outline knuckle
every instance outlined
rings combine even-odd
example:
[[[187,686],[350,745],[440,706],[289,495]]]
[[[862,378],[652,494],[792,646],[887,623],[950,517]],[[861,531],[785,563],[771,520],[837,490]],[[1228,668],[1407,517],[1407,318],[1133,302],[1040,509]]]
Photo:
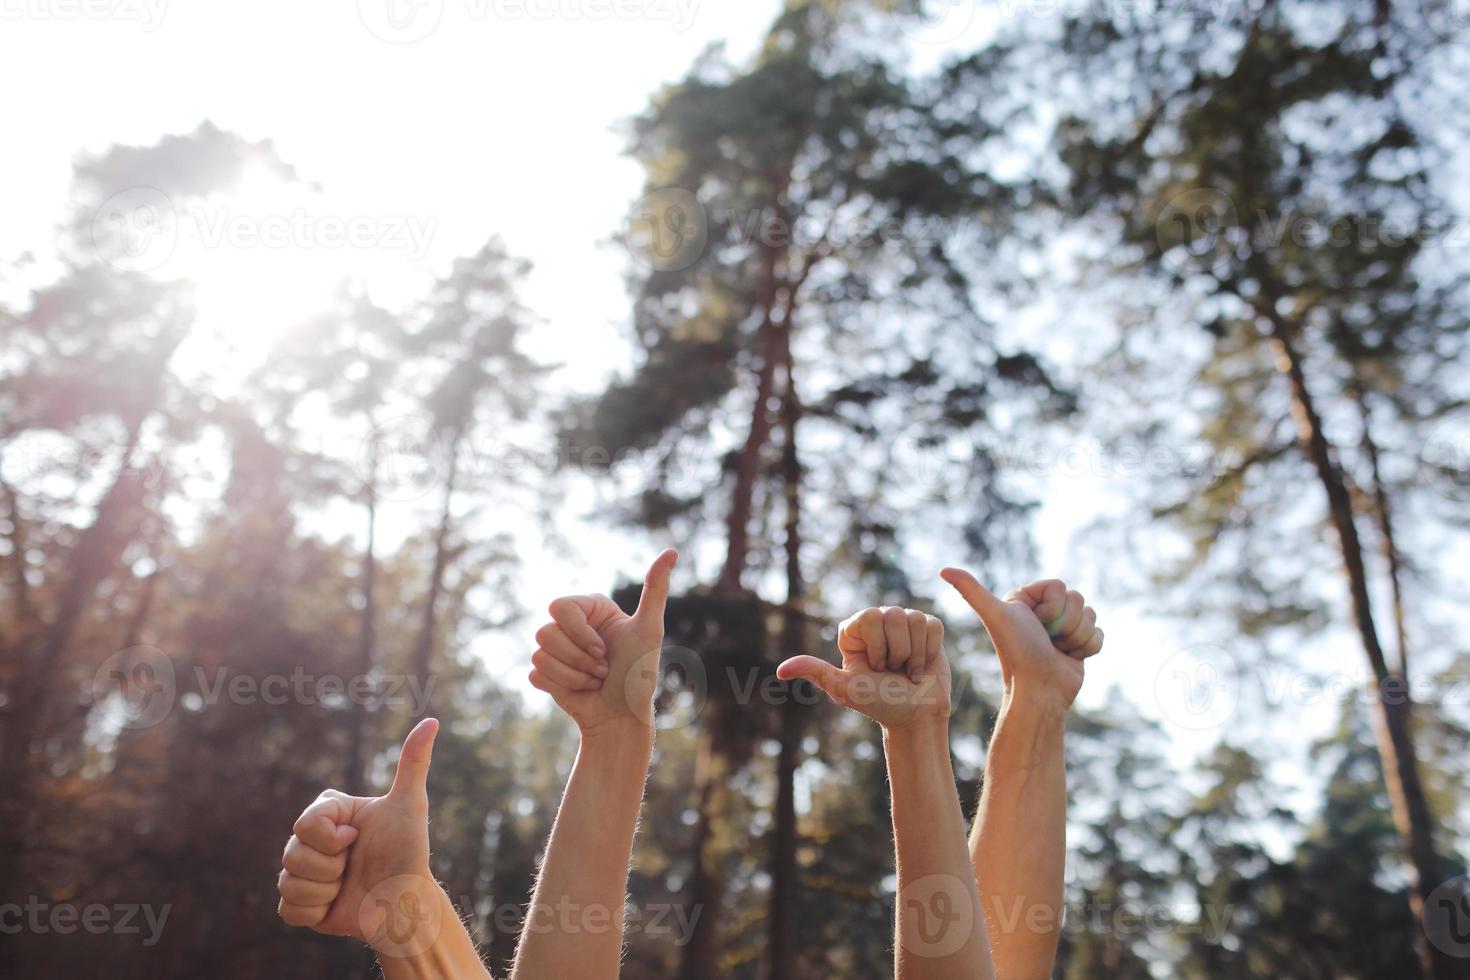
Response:
[[[883,608],[882,613],[883,622],[887,625],[897,625],[906,623],[906,615],[904,610],[899,607],[890,606]]]

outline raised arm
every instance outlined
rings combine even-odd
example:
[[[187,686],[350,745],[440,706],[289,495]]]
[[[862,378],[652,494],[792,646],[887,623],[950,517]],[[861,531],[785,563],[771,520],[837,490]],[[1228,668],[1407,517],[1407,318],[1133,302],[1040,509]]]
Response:
[[[653,741],[653,697],[656,687],[669,579],[678,554],[670,549],[659,556],[649,570],[638,610],[629,618],[606,596],[580,596],[558,599],[550,605],[552,620],[538,631],[530,683],[551,695],[579,726],[581,743],[551,836],[516,955],[511,980],[554,978],[615,979],[620,969],[627,876]]]
[[[326,789],[298,818],[284,852],[278,883],[278,914],[288,925],[309,927],[321,933],[355,938],[369,944],[377,955],[386,980],[461,980],[490,977],[448,896],[430,874],[427,779],[438,722],[429,718],[417,725],[404,741],[393,786],[385,796],[365,798]]]
[[[898,980],[983,980],[993,975],[949,752],[950,670],[942,647],[943,627],[939,620],[914,610],[867,608],[841,624],[837,641],[843,667],[806,655],[781,663],[777,674],[784,679],[805,678],[823,689],[834,701],[871,717],[882,725],[891,789],[897,875],[895,974]]]
[[[1002,668],[1005,695],[989,749],[979,808],[969,843],[998,976],[1004,980],[1041,980],[1051,975],[1062,925],[1065,852],[1066,792],[1064,743],[1065,717],[1083,682],[1084,659],[1100,651],[1104,639],[1094,612],[1079,595],[1055,579],[1034,583],[999,599],[982,587],[968,572],[946,568],[941,574],[977,612],[994,643]]]

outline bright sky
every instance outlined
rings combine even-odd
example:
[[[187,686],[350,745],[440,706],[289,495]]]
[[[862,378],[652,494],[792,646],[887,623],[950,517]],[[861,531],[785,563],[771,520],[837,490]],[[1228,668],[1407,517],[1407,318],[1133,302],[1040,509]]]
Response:
[[[9,141],[0,163],[0,261],[47,250],[64,209],[73,154],[118,143],[150,145],[165,133],[190,133],[205,119],[252,140],[271,139],[304,180],[321,185],[315,213],[413,224],[418,232],[362,247],[235,248],[201,274],[208,313],[226,336],[190,356],[209,363],[264,349],[270,326],[305,312],[344,272],[360,276],[385,304],[403,300],[494,233],[536,266],[523,298],[545,320],[533,352],[564,364],[555,384],[585,391],[627,363],[625,258],[607,242],[642,187],[639,169],[625,157],[614,125],[639,111],[659,84],[679,78],[707,43],[722,39],[737,59],[748,53],[778,6],[775,0],[366,0],[323,4],[288,0],[0,0],[0,121]],[[1228,699],[1180,711],[1180,685],[1201,660],[1190,649],[1218,642],[1218,633],[1163,619],[1147,609],[1120,602],[1102,609],[1109,650],[1091,663],[1084,701],[1097,702],[1117,684],[1150,715],[1161,718],[1185,754],[1215,741]],[[522,600],[535,615],[552,594],[606,589],[614,575],[637,576],[654,543],[568,524],[576,554],[529,557]],[[1058,473],[1045,482],[1041,517],[1042,571],[1070,578],[1083,592],[1101,592],[1108,570],[1095,561],[1068,564],[1072,534],[1133,472],[1106,478]],[[968,4],[949,4],[940,20],[914,35],[917,65],[935,60],[944,42],[984,29]],[[1332,713],[1312,708],[1306,727],[1319,729]],[[523,663],[531,649],[529,635],[512,656]],[[934,566],[962,558],[935,554]],[[951,622],[966,614],[946,603]]]

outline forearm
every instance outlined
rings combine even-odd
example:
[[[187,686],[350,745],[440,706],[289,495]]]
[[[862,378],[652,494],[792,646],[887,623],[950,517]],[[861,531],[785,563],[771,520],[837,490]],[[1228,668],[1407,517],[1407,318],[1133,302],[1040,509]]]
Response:
[[[620,968],[624,905],[629,864],[652,746],[651,728],[583,740],[555,823],[517,951],[511,980],[539,980],[546,977],[574,977],[584,980],[617,977]]]
[[[463,980],[467,978],[489,980],[490,974],[481,961],[477,948],[447,894],[439,889],[437,908],[429,911],[421,921],[424,927],[430,929],[432,938],[427,949],[416,950],[417,943],[395,944],[393,949],[380,949],[377,954],[385,980]]]
[[[885,734],[884,740],[891,790],[898,884],[895,972],[897,980],[974,980],[993,976],[976,886],[966,846],[964,821],[951,768],[946,724],[942,723]]]
[[[1003,980],[1037,980],[1050,976],[1060,935],[1064,884],[1066,796],[1064,740],[1066,706],[1054,697],[1036,696],[1025,690],[1008,691],[989,749],[980,804],[970,845],[997,976]]]

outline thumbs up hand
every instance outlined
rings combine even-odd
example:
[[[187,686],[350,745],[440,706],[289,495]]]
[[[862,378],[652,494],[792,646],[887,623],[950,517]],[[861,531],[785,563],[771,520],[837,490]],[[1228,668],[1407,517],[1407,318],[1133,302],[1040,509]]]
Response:
[[[372,945],[381,955],[408,956],[431,946],[443,921],[447,902],[429,870],[428,803],[426,784],[438,722],[428,718],[416,726],[403,743],[393,786],[381,797],[353,797],[329,788],[298,817],[282,858],[282,870],[278,878],[279,915],[288,925],[309,927],[321,933],[357,938]]]
[[[790,658],[778,666],[777,674],[782,680],[805,679],[822,689],[833,701],[872,718],[890,733],[928,723],[947,726],[951,707],[951,672],[943,648],[943,626],[940,620],[921,611],[896,607],[870,607],[848,618],[839,627],[837,641],[842,667],[808,654]]]
[[[941,570],[941,577],[955,588],[979,616],[995,646],[1008,696],[1017,691],[1053,701],[1064,712],[1071,706],[1083,683],[1085,659],[1101,651],[1104,632],[1096,626],[1096,613],[1078,592],[1067,589],[1065,583],[1055,579],[1036,582],[1010,592],[1001,600],[987,590],[969,573],[953,567]]]
[[[584,738],[630,726],[652,732],[654,695],[658,685],[658,670],[664,632],[663,623],[671,573],[679,555],[671,548],[658,555],[647,573],[639,605],[632,617],[624,613],[610,598],[599,594],[557,598],[548,607],[552,619],[536,632],[537,649],[533,654],[529,683],[550,695],[578,725]]]

